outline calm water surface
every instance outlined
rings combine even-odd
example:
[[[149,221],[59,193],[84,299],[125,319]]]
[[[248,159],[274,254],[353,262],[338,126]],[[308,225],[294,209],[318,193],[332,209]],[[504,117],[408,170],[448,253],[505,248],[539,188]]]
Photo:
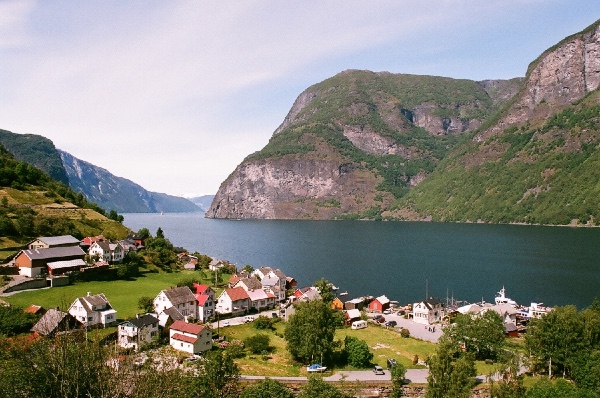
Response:
[[[448,296],[471,302],[484,300],[493,302],[495,294],[502,286],[506,287],[508,296],[522,304],[528,304],[532,301],[553,305],[574,304],[581,308],[589,305],[595,297],[600,297],[600,229],[504,225],[458,224],[409,222],[226,220],[205,219],[202,213],[182,213],[178,214],[125,214],[124,225],[136,231],[145,226],[153,235],[160,226],[173,244],[234,263],[240,268],[246,265],[275,267],[296,278],[301,286],[307,285],[324,276],[352,297],[363,295],[384,295],[403,304],[424,298],[428,287],[428,294],[444,300]]]

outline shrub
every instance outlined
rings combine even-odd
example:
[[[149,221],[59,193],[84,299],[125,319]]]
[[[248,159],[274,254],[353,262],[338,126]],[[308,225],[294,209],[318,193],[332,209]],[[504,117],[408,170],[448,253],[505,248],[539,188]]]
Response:
[[[248,347],[253,354],[263,354],[271,350],[270,343],[270,337],[265,334],[260,333],[249,337],[244,340],[244,344]]]

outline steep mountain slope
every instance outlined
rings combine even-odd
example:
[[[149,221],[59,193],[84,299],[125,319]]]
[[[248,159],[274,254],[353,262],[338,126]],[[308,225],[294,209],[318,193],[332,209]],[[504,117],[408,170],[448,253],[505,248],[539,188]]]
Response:
[[[290,111],[265,148],[247,157],[222,184],[206,216],[221,218],[307,218],[322,219],[347,217],[423,220],[542,223],[553,224],[597,224],[600,211],[600,115],[598,87],[600,83],[600,29],[598,21],[582,32],[572,35],[546,51],[531,64],[524,80],[474,82],[427,76],[398,75],[360,71],[347,71],[309,88],[298,97]]]
[[[45,172],[55,179],[65,184],[69,183],[67,175],[60,158],[52,141],[42,136],[30,134],[17,134],[4,130],[0,129],[0,143],[11,153],[15,156],[15,158],[32,165]]]
[[[75,192],[65,185],[55,180],[40,170],[26,163],[17,160],[0,144],[0,262],[17,251],[21,245],[36,236],[45,236],[70,234],[79,238],[90,235],[102,234],[111,238],[124,238],[129,230],[121,224],[106,217],[103,209],[85,199],[82,194]]]
[[[91,201],[97,203],[105,209],[112,209],[118,212],[195,212],[200,210],[195,204],[186,199],[165,194],[147,191],[139,185],[127,179],[115,176],[106,170],[76,158],[65,151],[57,150],[68,175],[70,187],[82,193]]]
[[[547,224],[598,224],[600,216],[600,83],[600,24],[597,22],[585,30],[564,40],[538,57],[529,67],[525,86],[496,121],[474,135],[473,139],[448,157],[432,175],[412,192],[385,216],[403,218],[426,217],[436,220],[542,223]]]
[[[521,80],[476,82],[439,77],[353,71],[346,71],[309,88],[300,95],[266,147],[245,159],[221,186],[206,217],[231,218],[327,219],[337,217],[375,217],[424,179],[459,141],[462,135],[477,128],[520,88]]]

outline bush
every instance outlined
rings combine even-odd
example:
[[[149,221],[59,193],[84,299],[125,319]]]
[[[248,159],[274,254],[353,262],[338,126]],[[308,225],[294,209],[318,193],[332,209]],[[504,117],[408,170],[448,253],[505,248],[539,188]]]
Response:
[[[410,337],[410,331],[408,329],[404,328],[403,328],[400,333],[403,338],[407,338]]]
[[[260,315],[253,323],[254,327],[255,328],[259,330],[272,329],[273,329],[273,319],[265,316]]]
[[[244,344],[248,347],[253,354],[262,354],[271,350],[270,343],[270,337],[265,334],[260,333],[253,336],[249,337],[244,340]]]

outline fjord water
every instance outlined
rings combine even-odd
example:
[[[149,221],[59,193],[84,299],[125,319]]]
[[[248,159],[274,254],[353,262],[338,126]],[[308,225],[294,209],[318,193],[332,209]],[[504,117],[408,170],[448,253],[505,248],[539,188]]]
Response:
[[[600,298],[600,229],[532,226],[409,222],[238,220],[205,219],[201,213],[157,214],[136,214],[124,214],[124,224],[135,231],[146,226],[154,236],[159,226],[174,245],[234,263],[240,268],[246,265],[275,267],[296,278],[300,286],[308,285],[322,277],[332,281],[342,291],[348,291],[348,298],[364,295],[382,295],[405,304],[424,298],[427,293],[445,301],[447,296],[470,302],[486,301],[493,302],[495,294],[504,286],[508,296],[521,304],[528,305],[533,301],[551,306],[573,304],[581,308],[588,306],[596,296]]]

